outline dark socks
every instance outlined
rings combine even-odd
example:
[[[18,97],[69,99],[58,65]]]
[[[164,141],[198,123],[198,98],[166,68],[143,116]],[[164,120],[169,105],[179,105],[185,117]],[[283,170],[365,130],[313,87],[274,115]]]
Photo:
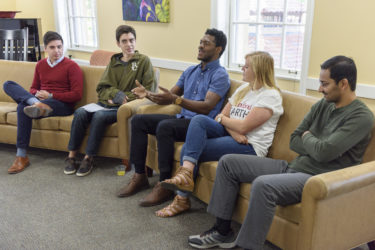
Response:
[[[221,235],[226,235],[230,232],[231,228],[230,229],[231,221],[232,220],[225,220],[218,217],[217,216],[215,226],[218,231]]]
[[[164,180],[172,178],[171,177],[171,173],[169,172],[160,172],[160,174],[159,178],[160,182],[164,181]]]

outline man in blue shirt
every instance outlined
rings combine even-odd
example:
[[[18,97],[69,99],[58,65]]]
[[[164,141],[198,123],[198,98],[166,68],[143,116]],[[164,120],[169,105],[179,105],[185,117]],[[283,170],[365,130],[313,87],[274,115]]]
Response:
[[[175,116],[160,114],[147,114],[134,116],[131,123],[131,134],[130,159],[131,165],[135,167],[135,173],[130,182],[118,192],[118,197],[128,197],[150,186],[145,171],[145,162],[147,151],[148,134],[156,135],[158,147],[158,164],[160,172],[160,180],[153,189],[152,192],[140,201],[140,206],[151,206],[160,204],[173,197],[173,192],[161,187],[160,182],[171,177],[173,164],[174,144],[177,141],[184,142],[191,118],[197,114],[204,114],[214,118],[221,110],[225,96],[230,87],[229,77],[224,67],[220,66],[219,59],[225,49],[227,41],[226,36],[223,32],[215,29],[208,29],[200,42],[198,54],[198,59],[202,62],[195,66],[190,67],[184,71],[177,83],[170,91],[160,86],[162,93],[155,93],[145,90],[141,85],[132,91],[140,98],[145,97],[160,105],[176,104],[182,107],[181,112]]]

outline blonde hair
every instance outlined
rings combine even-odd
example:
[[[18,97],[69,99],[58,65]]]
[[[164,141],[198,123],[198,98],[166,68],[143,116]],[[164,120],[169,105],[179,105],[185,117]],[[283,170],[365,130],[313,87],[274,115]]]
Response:
[[[253,85],[254,86],[259,85],[280,91],[280,90],[276,85],[274,70],[274,61],[272,57],[268,52],[260,51],[256,51],[251,53],[250,53],[245,56],[245,60],[251,60],[252,69],[255,75],[255,79]],[[251,85],[250,84],[235,95],[234,100],[234,104],[237,105],[245,96],[251,89]]]

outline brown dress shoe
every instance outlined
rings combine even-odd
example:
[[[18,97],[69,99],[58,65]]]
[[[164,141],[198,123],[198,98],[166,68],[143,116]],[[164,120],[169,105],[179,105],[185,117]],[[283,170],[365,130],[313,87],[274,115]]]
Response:
[[[129,183],[121,189],[119,191],[117,195],[117,196],[121,198],[130,196],[140,191],[149,187],[149,183],[146,174],[141,174],[135,173]]]
[[[23,171],[26,167],[30,165],[30,163],[28,157],[23,157],[17,156],[13,164],[8,170],[8,174],[15,174]]]
[[[145,197],[141,200],[140,199],[139,205],[145,207],[153,206],[158,205],[164,202],[173,198],[174,192],[170,190],[166,189],[161,186],[160,182],[158,182],[153,189],[151,193],[150,193]]]
[[[24,113],[31,118],[47,117],[53,111],[50,106],[41,102],[38,102],[30,106],[26,106],[24,109]]]

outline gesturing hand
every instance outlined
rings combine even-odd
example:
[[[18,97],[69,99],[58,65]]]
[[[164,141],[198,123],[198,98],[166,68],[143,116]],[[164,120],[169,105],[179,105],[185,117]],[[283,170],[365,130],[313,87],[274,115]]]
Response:
[[[137,86],[137,87],[131,90],[131,92],[135,95],[136,95],[137,98],[141,99],[146,97],[147,95],[147,91],[143,85],[141,85],[141,83],[137,80],[135,80],[135,82]]]
[[[150,92],[148,96],[150,100],[160,105],[172,104],[176,98],[176,96],[171,92],[167,89],[163,87],[159,86],[159,89],[163,92],[159,93],[154,93]]]

